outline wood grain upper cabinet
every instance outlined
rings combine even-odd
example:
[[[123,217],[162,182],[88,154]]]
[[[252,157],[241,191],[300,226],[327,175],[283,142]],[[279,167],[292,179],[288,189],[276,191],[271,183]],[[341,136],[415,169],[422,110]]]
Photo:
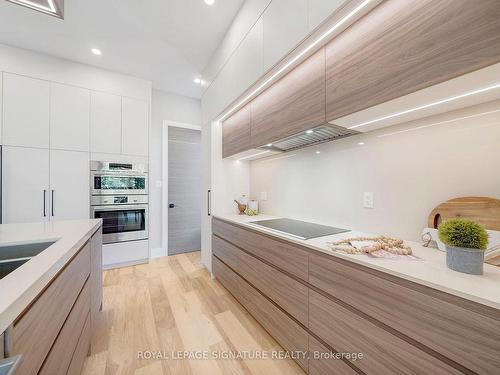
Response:
[[[441,1],[423,0],[410,3],[406,0],[390,0],[383,3],[332,41],[326,48],[326,119],[329,121],[419,90],[495,63],[500,62],[500,2],[496,0],[476,0],[472,6],[470,0],[445,0]]]
[[[251,141],[252,147],[259,147],[266,144],[325,123],[325,50],[321,49],[299,65],[257,97],[251,103],[251,117],[252,121],[251,132]]]
[[[251,118],[250,105],[248,104],[223,122],[223,157],[227,157],[251,149]]]

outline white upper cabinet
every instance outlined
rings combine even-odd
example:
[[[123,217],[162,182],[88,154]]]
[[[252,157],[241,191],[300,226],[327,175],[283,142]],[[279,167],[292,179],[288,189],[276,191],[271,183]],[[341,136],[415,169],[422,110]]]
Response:
[[[49,214],[52,220],[89,219],[89,154],[86,152],[55,150],[50,150],[50,210]]]
[[[37,148],[3,146],[2,151],[2,215],[3,223],[36,222],[45,221],[49,219],[50,215],[49,198],[49,150]]]
[[[91,152],[121,154],[121,97],[116,95],[109,94],[98,92],[91,92],[91,109],[90,113],[91,131]]]
[[[130,98],[124,97],[122,99],[122,153],[128,155],[148,156],[148,122],[149,106],[147,102]]]
[[[308,33],[308,0],[273,0],[264,13],[263,18],[263,22],[264,44],[263,48],[264,58],[264,70],[269,69],[275,64],[303,39]]]
[[[50,112],[50,149],[57,149],[81,151],[88,151],[90,139],[90,90],[55,83],[51,83],[51,89]]]
[[[313,30],[347,0],[308,0],[309,27],[309,31]]]
[[[49,113],[50,91],[50,83],[45,81],[12,74],[4,73],[3,78],[3,135],[2,140],[4,145],[47,148],[49,147]]]

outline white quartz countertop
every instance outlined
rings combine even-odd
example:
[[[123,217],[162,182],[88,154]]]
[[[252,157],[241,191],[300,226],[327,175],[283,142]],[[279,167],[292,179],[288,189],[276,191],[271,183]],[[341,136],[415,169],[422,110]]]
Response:
[[[214,217],[247,227],[259,232],[265,233],[309,248],[396,276],[454,295],[500,310],[500,267],[484,264],[484,275],[470,275],[447,269],[445,253],[437,249],[424,247],[419,242],[405,241],[412,249],[414,255],[422,260],[390,259],[375,258],[364,254],[354,255],[333,251],[327,246],[327,242],[337,241],[345,238],[361,236],[373,236],[377,234],[365,233],[353,230],[344,233],[307,240],[303,240],[250,224],[254,221],[279,218],[278,217],[266,215],[251,216],[232,214],[225,215],[214,215]],[[330,225],[327,223],[317,223],[319,224]]]
[[[3,246],[51,241],[56,240],[56,242],[46,249],[0,280],[0,335],[45,287],[96,231],[101,225],[101,219],[60,221],[18,224],[0,224],[0,252]]]

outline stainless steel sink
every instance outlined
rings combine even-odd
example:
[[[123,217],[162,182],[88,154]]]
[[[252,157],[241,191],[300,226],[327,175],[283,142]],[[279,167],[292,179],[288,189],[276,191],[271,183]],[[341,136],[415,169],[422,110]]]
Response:
[[[22,357],[18,355],[13,357],[1,360],[0,361],[0,375],[14,375],[17,367],[20,362],[21,358]]]
[[[0,246],[0,279],[4,277],[38,254],[43,251],[56,242],[55,240],[53,241],[47,241],[23,244]]]

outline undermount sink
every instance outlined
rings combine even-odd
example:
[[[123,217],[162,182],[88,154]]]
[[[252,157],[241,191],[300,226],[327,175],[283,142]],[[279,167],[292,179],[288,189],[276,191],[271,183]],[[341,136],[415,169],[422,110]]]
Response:
[[[43,251],[56,242],[54,239],[50,241],[47,241],[23,244],[0,246],[0,279],[4,277],[38,254]]]

